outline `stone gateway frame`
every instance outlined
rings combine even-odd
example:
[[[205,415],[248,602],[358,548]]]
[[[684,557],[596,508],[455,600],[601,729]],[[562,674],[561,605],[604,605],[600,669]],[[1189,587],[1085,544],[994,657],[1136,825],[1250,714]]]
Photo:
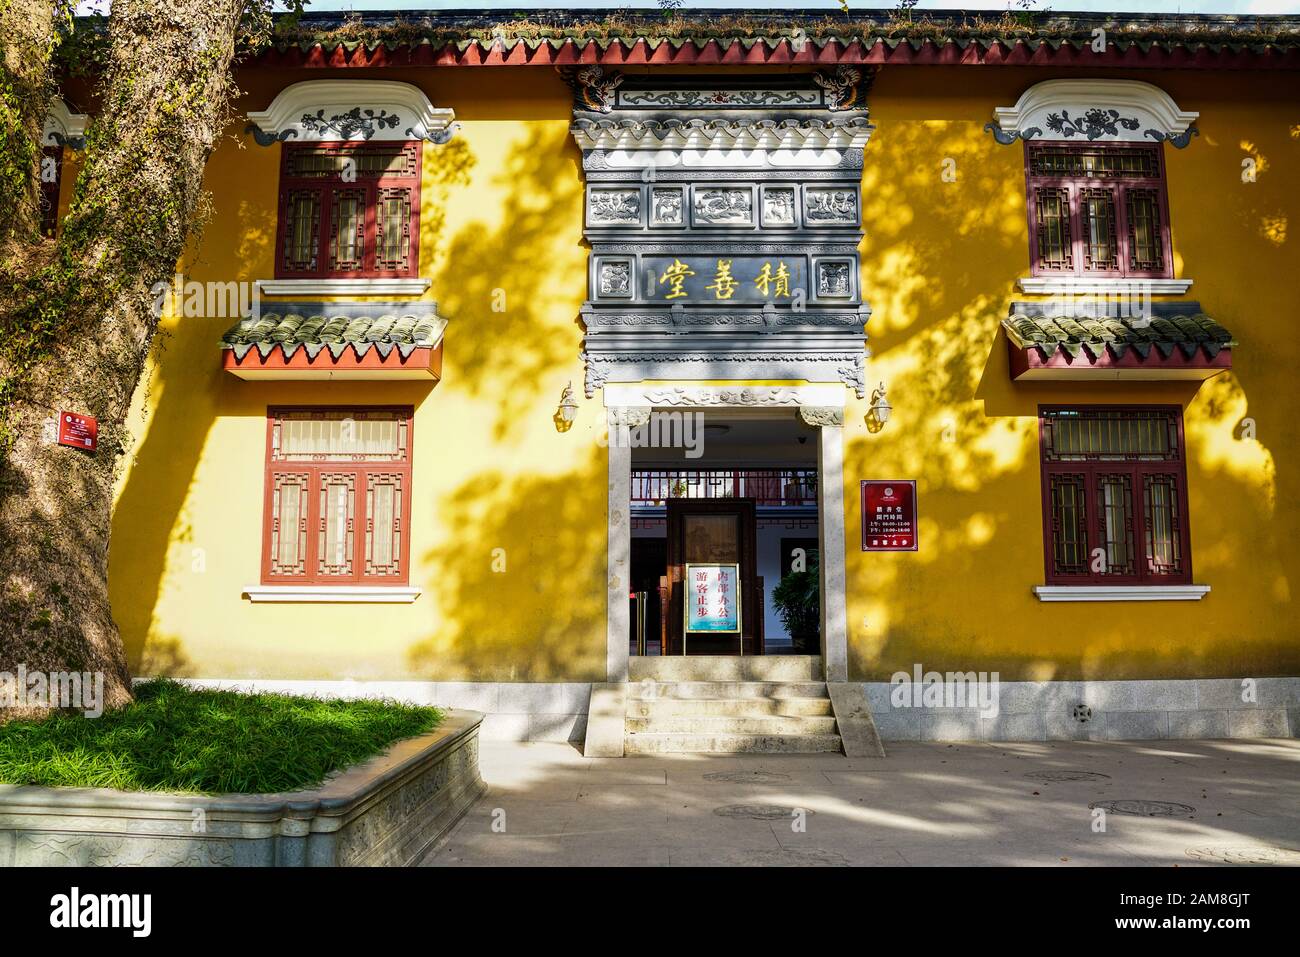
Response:
[[[866,323],[871,311],[861,298],[859,259],[863,151],[872,133],[865,97],[874,75],[867,69],[843,65],[834,71],[742,77],[628,75],[591,66],[564,72],[574,94],[573,134],[582,151],[586,180],[585,237],[591,246],[588,299],[581,310],[586,395],[602,388],[610,428],[642,425],[654,410],[796,408],[805,423],[818,428],[818,495],[821,567],[822,656],[827,681],[847,681],[843,475],[843,414],[846,386],[865,398]],[[609,444],[607,681],[628,680],[628,586],[630,567],[630,449],[613,442]],[[719,381],[808,383],[777,387],[703,385]]]
[[[802,421],[818,430],[818,511],[822,658],[827,682],[847,681],[847,607],[845,595],[845,522],[843,484],[843,437],[845,392],[842,383],[783,387],[737,387],[610,385],[603,390],[609,429],[645,425],[653,411],[796,409]],[[607,681],[614,683],[629,680],[629,607],[627,597],[631,566],[631,447],[611,441],[608,447]]]

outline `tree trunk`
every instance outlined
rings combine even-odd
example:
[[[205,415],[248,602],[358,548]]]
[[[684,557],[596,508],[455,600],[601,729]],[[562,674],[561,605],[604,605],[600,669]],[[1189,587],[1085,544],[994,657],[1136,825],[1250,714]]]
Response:
[[[237,0],[114,0],[96,111],[71,205],[55,242],[40,240],[30,216],[14,217],[11,233],[0,275],[0,454],[0,670],[103,672],[107,707],[130,700],[129,669],[109,604],[107,567],[115,469],[130,440],[124,422],[159,323],[150,287],[170,280],[204,206],[203,172],[214,143],[226,125],[232,88],[230,70],[244,2]],[[64,409],[97,417],[100,447],[92,453],[49,443],[45,425]],[[40,87],[39,67],[5,54],[4,71],[28,70],[15,82]],[[8,29],[13,7],[0,7],[0,28]]]

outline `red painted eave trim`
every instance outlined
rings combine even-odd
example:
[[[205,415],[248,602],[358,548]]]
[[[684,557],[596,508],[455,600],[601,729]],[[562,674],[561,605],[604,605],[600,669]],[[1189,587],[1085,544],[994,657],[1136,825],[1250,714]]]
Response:
[[[342,44],[329,50],[318,45],[305,52],[297,47],[266,51],[247,61],[252,66],[308,68],[340,68],[510,66],[554,66],[592,64],[609,66],[682,65],[916,65],[1046,66],[1085,69],[1110,68],[1157,69],[1300,70],[1300,48],[1268,48],[1261,53],[1246,49],[1213,51],[1203,45],[1152,46],[1144,51],[1134,43],[1121,50],[1115,43],[1104,53],[1066,43],[1054,48],[1045,42],[1034,48],[1019,40],[1009,46],[1000,40],[990,45],[924,42],[918,49],[903,41],[892,48],[879,39],[868,48],[858,39],[845,44],[833,40],[820,47],[809,40],[797,52],[787,39],[772,45],[760,41],[747,47],[736,41],[725,46],[712,38],[701,45],[689,40],[677,47],[665,40],[652,47],[644,38],[627,45],[617,40],[602,50],[593,39],[580,44],[568,38],[557,44],[547,40],[530,49],[526,43],[472,43],[462,51],[452,43],[438,50],[427,44],[369,48],[360,44],[350,54]]]
[[[1050,377],[1053,372],[1068,376],[1094,372],[1116,374],[1120,377],[1140,378],[1146,373],[1187,373],[1204,372],[1204,379],[1232,369],[1231,348],[1223,348],[1212,358],[1199,348],[1190,360],[1181,349],[1176,347],[1168,358],[1153,346],[1145,359],[1133,349],[1127,349],[1122,357],[1117,357],[1107,348],[1095,360],[1083,351],[1076,357],[1058,348],[1045,358],[1038,348],[1021,349],[1008,339],[1012,379],[1019,379],[1030,373],[1038,373],[1037,378]]]
[[[264,377],[272,377],[275,372],[317,372],[321,373],[374,371],[381,374],[387,372],[424,373],[436,380],[441,379],[442,347],[440,343],[436,348],[423,347],[414,349],[405,359],[395,347],[385,357],[373,346],[359,357],[353,348],[346,349],[336,360],[327,348],[320,350],[314,358],[301,348],[288,357],[278,346],[264,357],[256,348],[250,350],[239,360],[232,349],[222,349],[222,368],[230,373],[255,372]]]

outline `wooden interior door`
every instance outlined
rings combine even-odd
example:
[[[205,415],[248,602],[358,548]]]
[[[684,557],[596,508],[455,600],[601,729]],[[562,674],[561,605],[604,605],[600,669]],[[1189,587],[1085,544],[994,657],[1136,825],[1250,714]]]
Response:
[[[749,499],[700,500],[671,498],[667,504],[667,573],[669,592],[666,637],[668,654],[710,655],[763,654],[762,610],[757,581],[755,500]],[[685,618],[686,583],[685,568],[688,563],[735,563],[739,570],[740,631],[727,633],[686,633]]]

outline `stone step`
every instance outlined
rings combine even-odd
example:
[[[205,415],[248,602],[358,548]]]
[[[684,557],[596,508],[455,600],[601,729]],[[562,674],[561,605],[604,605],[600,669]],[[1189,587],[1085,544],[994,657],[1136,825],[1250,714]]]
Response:
[[[821,681],[824,676],[821,656],[785,655],[767,656],[642,656],[629,658],[629,675],[631,682],[650,679],[660,681]]]
[[[800,698],[796,697],[780,698],[756,697],[752,698],[660,698],[653,700],[628,700],[626,710],[627,718],[650,718],[681,715],[710,715],[740,717],[790,716],[828,716],[834,714],[829,697]]]
[[[753,681],[662,681],[648,679],[632,680],[627,684],[627,699],[638,701],[673,699],[744,699],[767,698],[780,700],[794,698],[827,698],[827,690],[824,682],[798,681],[787,682]]]
[[[650,733],[702,735],[755,735],[768,736],[837,734],[836,719],[832,716],[782,716],[738,717],[711,715],[685,714],[653,717],[629,717],[625,719],[625,733],[632,734]]]
[[[690,753],[803,753],[838,752],[842,750],[841,740],[838,734],[776,734],[670,733],[634,733],[625,735],[625,754]]]

